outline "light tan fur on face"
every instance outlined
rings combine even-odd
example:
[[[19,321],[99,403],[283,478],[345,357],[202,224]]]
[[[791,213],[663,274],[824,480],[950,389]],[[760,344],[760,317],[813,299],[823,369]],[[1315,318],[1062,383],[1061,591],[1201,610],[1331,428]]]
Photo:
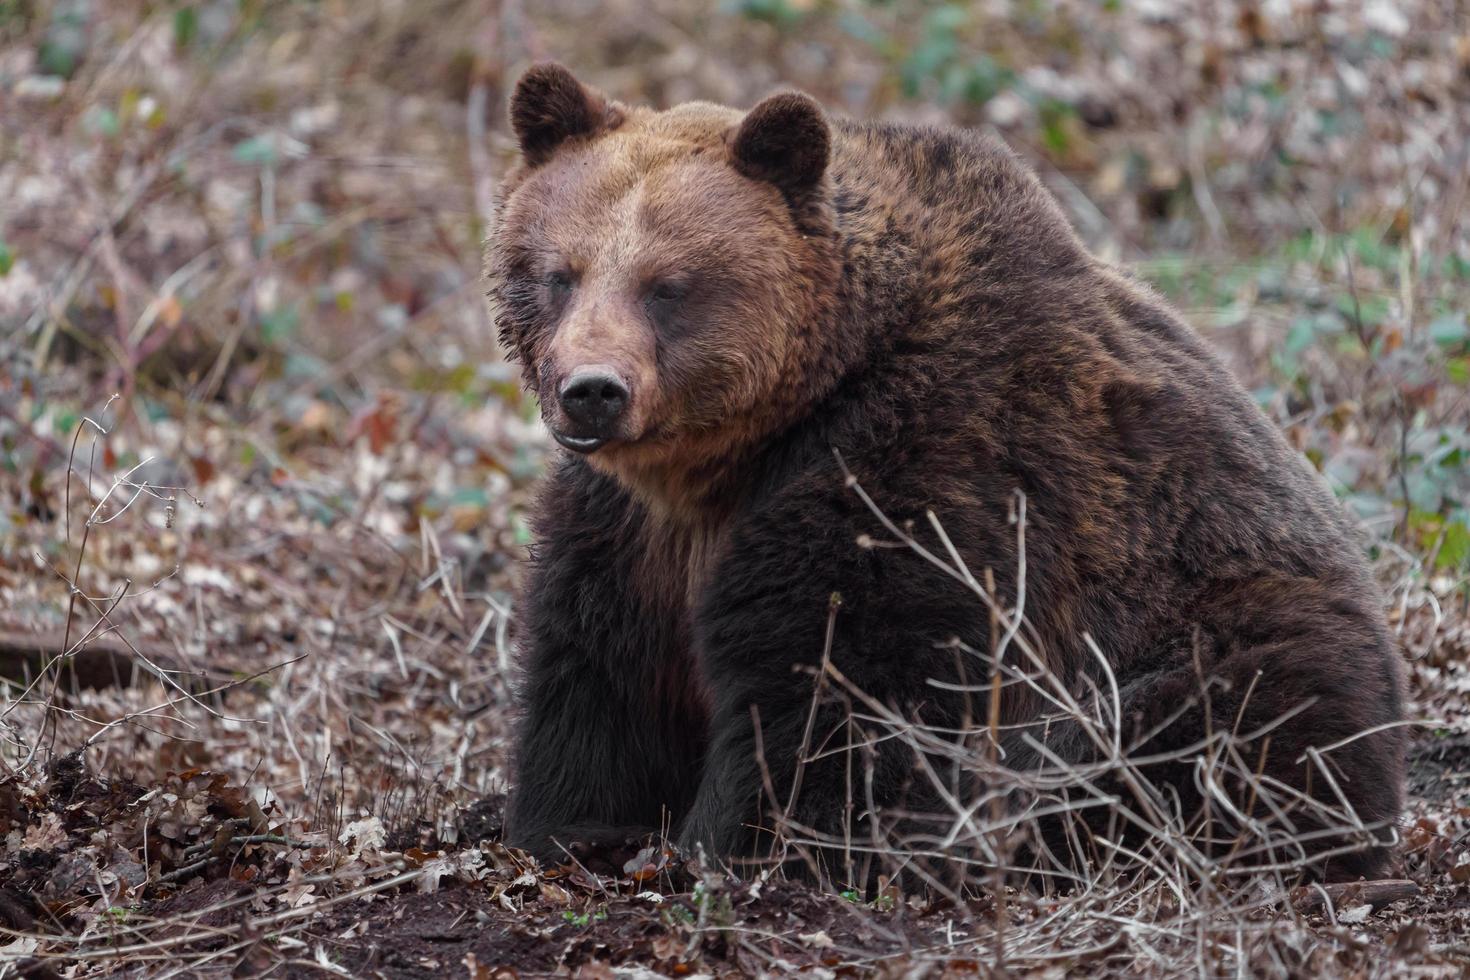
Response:
[[[579,372],[602,368],[610,371],[624,382],[633,396],[623,421],[623,437],[636,439],[647,431],[649,419],[657,404],[656,342],[653,332],[641,319],[636,309],[629,309],[623,297],[614,289],[587,290],[567,314],[548,351],[545,367],[548,373],[543,389],[542,412],[553,427],[566,425],[556,394],[566,379]]]

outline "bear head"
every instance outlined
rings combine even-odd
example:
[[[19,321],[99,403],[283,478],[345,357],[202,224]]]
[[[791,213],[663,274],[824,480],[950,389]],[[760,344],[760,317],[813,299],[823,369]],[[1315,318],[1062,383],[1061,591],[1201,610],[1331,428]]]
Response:
[[[827,173],[832,135],[818,103],[796,92],[773,95],[746,113],[707,103],[689,103],[664,111],[621,105],[590,89],[557,64],[529,68],[514,89],[509,117],[523,157],[500,188],[495,228],[487,245],[487,270],[502,346],[523,368],[525,383],[539,398],[543,419],[559,443],[651,502],[692,506],[717,492],[721,480],[755,445],[790,423],[836,382],[832,328],[842,268]]]

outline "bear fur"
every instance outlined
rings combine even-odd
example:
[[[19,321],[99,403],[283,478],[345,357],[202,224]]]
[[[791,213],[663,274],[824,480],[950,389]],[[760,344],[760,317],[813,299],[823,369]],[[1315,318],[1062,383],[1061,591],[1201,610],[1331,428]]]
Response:
[[[541,490],[519,624],[524,673],[507,839],[548,861],[573,845],[653,832],[719,859],[765,856],[775,822],[830,841],[897,836],[940,848],[956,794],[984,792],[975,774],[935,777],[933,760],[871,721],[879,707],[998,759],[1015,774],[1097,761],[1099,744],[1030,685],[1011,679],[989,700],[993,649],[1016,671],[1023,641],[1079,702],[1120,705],[1120,737],[1156,791],[1141,810],[1197,833],[1202,852],[1239,854],[1242,825],[1284,826],[1298,842],[1251,859],[1332,880],[1381,875],[1389,861],[1405,771],[1401,666],[1359,544],[1333,496],[1199,338],[1147,287],[1088,253],[1037,179],[1000,143],[964,130],[832,120],[805,95],[777,94],[746,113],[700,102],[660,111],[614,103],[556,65],[535,65],[516,86],[510,115],[524,158],[504,181],[486,267],[502,342],[563,445]],[[1141,840],[1150,831],[1091,807],[1040,819],[1028,852],[1079,867],[1109,854],[1088,836]],[[564,402],[568,375],[590,364],[617,383],[616,422],[578,435]],[[1238,777],[1205,794],[1197,760],[1209,736],[1229,732],[1240,764],[1279,791],[1273,804]],[[1001,606],[1025,605],[1022,637],[1004,644],[974,587],[987,576]],[[830,848],[819,873],[851,881],[863,877]],[[1115,773],[1098,777],[1101,788],[1126,799],[1135,786]],[[1291,800],[1293,791],[1343,813],[1336,823]],[[962,561],[972,581],[947,573],[921,552]]]

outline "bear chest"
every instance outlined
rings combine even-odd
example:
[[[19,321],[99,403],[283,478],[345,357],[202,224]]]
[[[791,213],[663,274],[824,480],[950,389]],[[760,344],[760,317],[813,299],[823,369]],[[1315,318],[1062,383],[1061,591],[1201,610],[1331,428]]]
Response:
[[[695,619],[704,591],[710,586],[713,569],[723,553],[726,536],[722,527],[711,525],[664,524],[651,526],[645,532],[643,553],[637,572],[639,589],[649,607],[656,610],[669,638],[659,670],[661,698],[680,702],[702,713],[707,711],[711,702],[701,666],[693,643]]]

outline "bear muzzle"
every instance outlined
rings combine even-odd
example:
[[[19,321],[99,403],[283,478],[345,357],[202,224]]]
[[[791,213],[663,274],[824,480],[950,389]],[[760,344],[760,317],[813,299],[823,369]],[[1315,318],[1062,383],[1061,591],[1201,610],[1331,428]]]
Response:
[[[603,365],[576,369],[558,389],[558,402],[566,427],[552,426],[552,434],[559,444],[575,452],[591,453],[617,435],[631,402],[631,394],[627,386],[615,372]]]

